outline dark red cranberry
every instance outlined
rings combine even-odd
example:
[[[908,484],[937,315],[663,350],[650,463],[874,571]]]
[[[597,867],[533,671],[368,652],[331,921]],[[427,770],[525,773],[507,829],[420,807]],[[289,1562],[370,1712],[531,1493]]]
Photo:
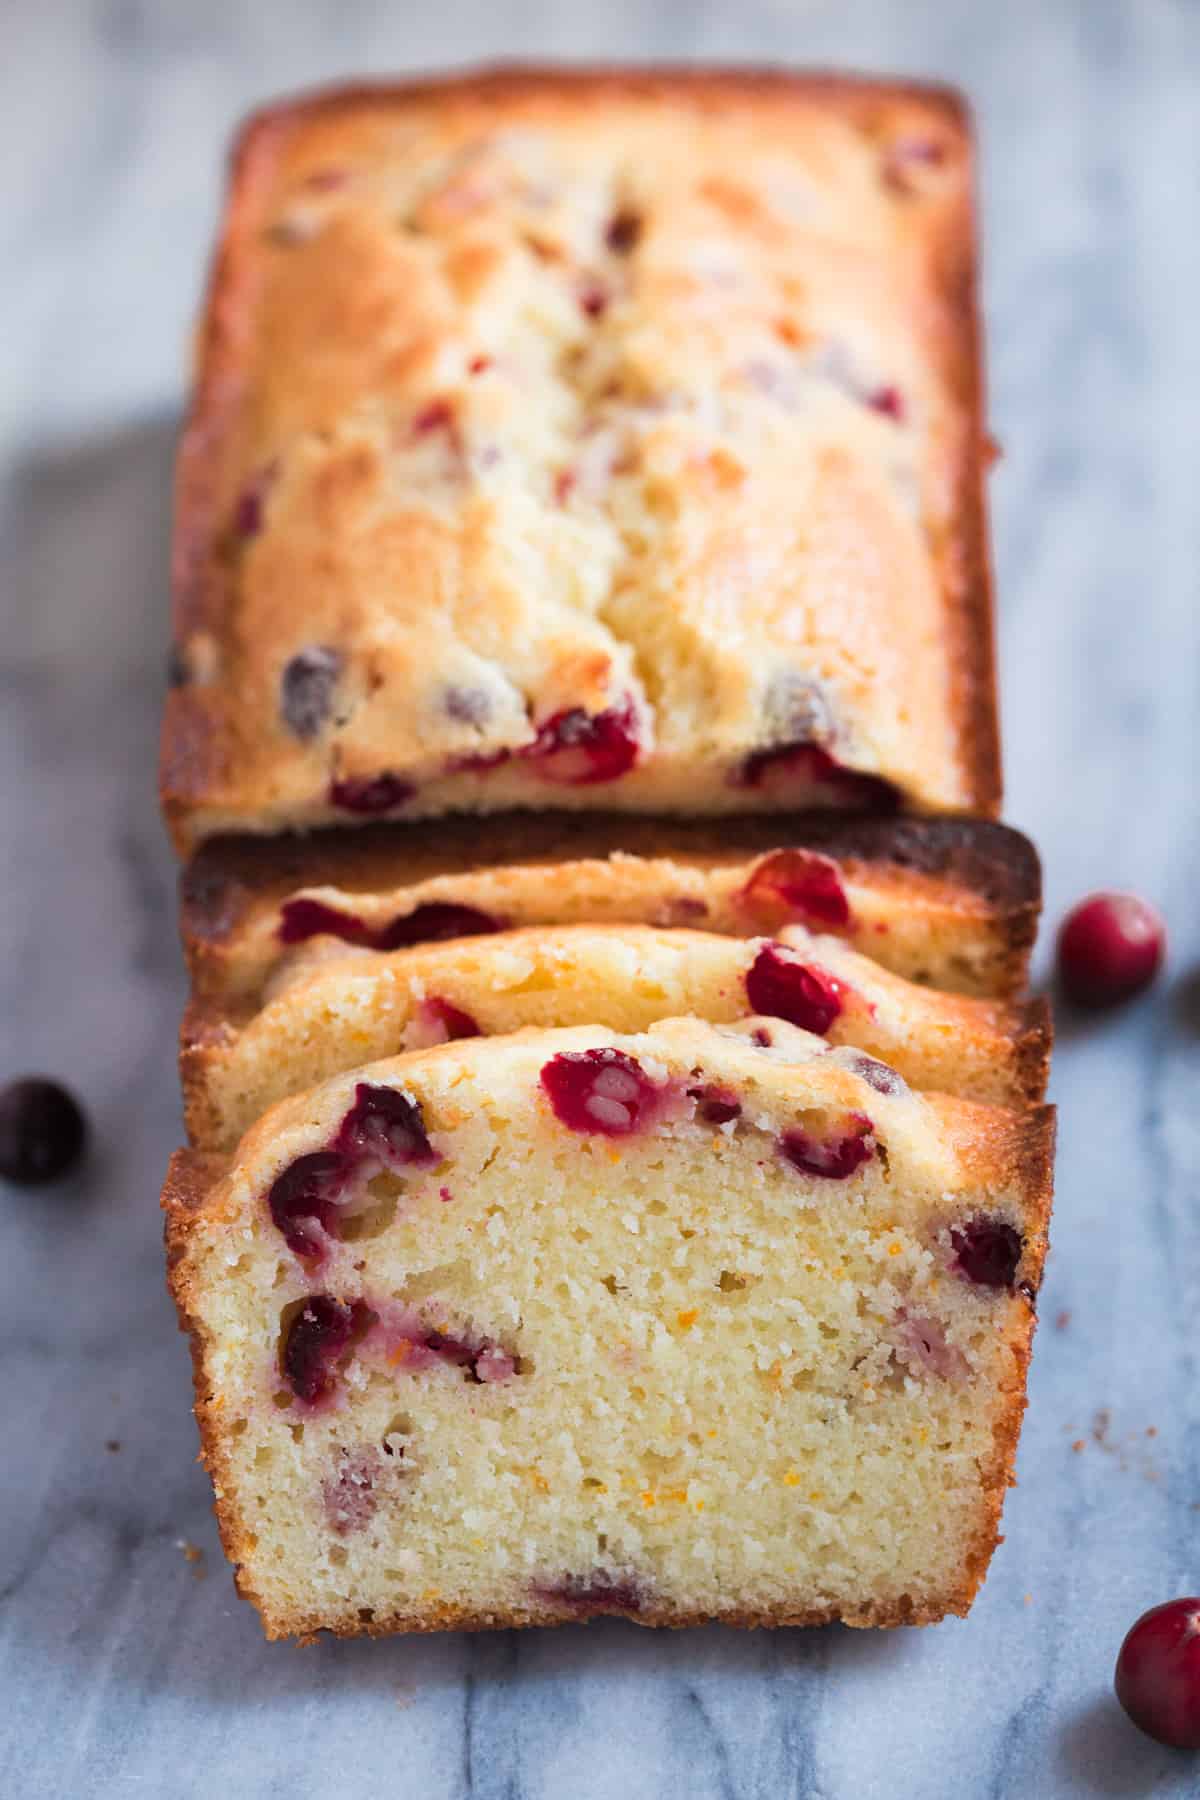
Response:
[[[1072,910],[1063,923],[1058,940],[1058,966],[1062,985],[1069,998],[1081,1005],[1097,1007],[1118,1003],[1141,991],[1154,979],[1164,956],[1166,940],[1165,924],[1155,908],[1129,894],[1107,892],[1090,895]]]
[[[788,849],[773,852],[761,860],[742,889],[739,898],[750,909],[778,909],[798,918],[835,927],[846,927],[851,921],[849,902],[837,864],[829,857],[806,850]]]
[[[976,1285],[1012,1290],[1023,1249],[1023,1238],[1013,1226],[999,1217],[980,1214],[951,1229],[950,1236],[955,1255],[955,1268]]]
[[[478,375],[484,373],[492,367],[492,359],[489,355],[480,354],[471,358],[468,363],[468,372],[472,375]]]
[[[427,1137],[420,1105],[396,1089],[359,1082],[355,1090],[355,1103],[342,1120],[334,1146],[343,1157],[376,1161],[393,1170],[413,1165],[435,1165],[441,1160]]]
[[[430,996],[420,1002],[414,1014],[426,1047],[446,1042],[470,1039],[482,1035],[480,1027],[471,1015],[440,996]]]
[[[731,1090],[710,1086],[688,1088],[688,1096],[696,1101],[696,1117],[704,1123],[719,1126],[738,1119],[742,1112],[741,1102]]]
[[[871,1135],[873,1124],[864,1114],[849,1114],[844,1122],[847,1128],[842,1134],[818,1140],[800,1127],[789,1129],[780,1140],[781,1153],[790,1164],[803,1173],[834,1179],[846,1179],[875,1154]]]
[[[539,1600],[564,1609],[580,1619],[615,1613],[637,1614],[643,1609],[644,1597],[640,1587],[631,1577],[597,1569],[588,1575],[571,1575],[556,1581],[536,1584],[534,1591]]]
[[[541,778],[564,785],[589,785],[615,780],[635,765],[640,750],[632,701],[593,715],[578,707],[558,712],[539,727],[534,743],[520,753],[536,761]]]
[[[234,503],[232,525],[235,535],[242,540],[251,539],[260,532],[264,523],[266,501],[278,473],[278,463],[271,462],[258,471],[241,490]]]
[[[451,428],[455,419],[454,409],[447,399],[434,399],[418,412],[413,420],[413,431],[415,435],[425,435],[436,430]]]
[[[418,944],[493,933],[503,929],[503,920],[469,905],[436,901],[421,904],[408,913],[394,919],[378,933],[376,947],[382,950],[394,950]]]
[[[801,962],[780,946],[769,943],[761,948],[745,978],[747,997],[751,1012],[779,1018],[818,1035],[824,1035],[843,1011],[844,985],[832,975],[818,966]]]
[[[866,404],[872,410],[898,423],[902,423],[906,416],[906,408],[904,398],[899,388],[891,383],[872,390],[866,397]]]
[[[894,786],[883,778],[847,769],[820,745],[808,742],[792,742],[766,748],[752,753],[745,760],[737,778],[739,785],[756,788],[770,781],[823,789],[832,801],[848,810],[881,813],[894,811],[899,803],[899,795]]]
[[[301,650],[288,661],[282,673],[280,691],[280,708],[283,719],[294,735],[304,743],[314,739],[325,724],[332,709],[334,691],[342,666],[342,658],[336,650],[323,645],[314,645]]]
[[[369,815],[386,813],[400,808],[412,798],[416,791],[414,784],[390,772],[385,772],[373,778],[351,779],[332,782],[329,791],[330,803],[350,812]]]
[[[580,1052],[561,1052],[544,1065],[539,1079],[559,1120],[571,1130],[615,1136],[627,1135],[644,1126],[657,1108],[661,1093],[634,1058],[614,1048],[598,1048]]]
[[[358,1335],[366,1328],[370,1318],[369,1310],[363,1301],[344,1303],[326,1295],[314,1295],[307,1298],[292,1319],[282,1347],[281,1362],[282,1372],[297,1397],[311,1405],[325,1398],[332,1392],[336,1379],[336,1365]]]
[[[272,1219],[295,1255],[307,1260],[320,1261],[325,1251],[324,1237],[337,1237],[336,1225],[339,1207],[350,1174],[345,1157],[335,1151],[319,1151],[299,1157],[276,1179],[267,1198]]]
[[[1200,1749],[1200,1598],[1192,1596],[1161,1604],[1142,1614],[1125,1637],[1117,1659],[1114,1684],[1118,1700],[1133,1723],[1158,1742],[1179,1749]]]
[[[376,930],[359,918],[316,900],[302,897],[283,904],[278,935],[283,944],[299,943],[317,935],[330,935],[359,946],[385,951],[409,947],[416,944],[491,933],[503,928],[502,921],[473,907],[445,902],[427,902]]]
[[[468,1369],[475,1380],[484,1384],[508,1380],[516,1371],[516,1359],[498,1346],[489,1342],[478,1343],[435,1331],[424,1333],[420,1341],[421,1347],[443,1361]]]
[[[0,1176],[14,1183],[33,1186],[52,1181],[67,1173],[82,1155],[88,1133],[84,1114],[71,1094],[60,1084],[46,1077],[27,1077],[13,1081],[0,1091]]]
[[[621,208],[610,219],[605,235],[605,241],[609,250],[618,255],[628,255],[636,246],[641,236],[642,222],[640,215],[628,208]]]
[[[891,1066],[864,1053],[858,1052],[844,1064],[879,1093],[892,1096],[904,1095],[909,1091],[906,1082]]]
[[[579,292],[579,305],[586,316],[599,319],[607,309],[609,302],[609,295],[599,282],[588,282]]]

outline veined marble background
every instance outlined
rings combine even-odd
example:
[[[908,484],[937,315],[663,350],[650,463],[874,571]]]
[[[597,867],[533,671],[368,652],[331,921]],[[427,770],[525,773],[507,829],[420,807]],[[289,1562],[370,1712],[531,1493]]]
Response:
[[[1200,768],[1200,6],[1189,0],[657,0],[436,0],[241,0],[0,0],[0,844],[0,1079],[35,1068],[61,1074],[86,1098],[97,1140],[86,1174],[57,1193],[0,1192],[0,1695],[0,1793],[7,1797],[417,1796],[448,1800],[788,1800],[954,1800],[1200,1794],[1200,1766],[1139,1738],[1108,1696],[1122,1632],[1145,1605],[1200,1586],[1200,850],[1196,797]],[[163,1289],[156,1188],[180,1129],[172,1047],[183,992],[173,921],[173,868],[155,812],[154,765],[165,637],[169,468],[196,303],[230,126],[260,96],[319,80],[501,55],[780,59],[951,78],[974,96],[980,123],[993,421],[1007,452],[993,479],[1009,808],[1046,857],[1049,919],[1091,885],[1132,885],[1165,907],[1173,933],[1169,978],[1117,1021],[1063,1028],[1053,1084],[1062,1113],[1058,1204],[1024,1439],[1002,1547],[970,1621],[899,1632],[649,1633],[611,1622],[541,1633],[272,1648],[231,1588],[196,1455],[187,1358]]]

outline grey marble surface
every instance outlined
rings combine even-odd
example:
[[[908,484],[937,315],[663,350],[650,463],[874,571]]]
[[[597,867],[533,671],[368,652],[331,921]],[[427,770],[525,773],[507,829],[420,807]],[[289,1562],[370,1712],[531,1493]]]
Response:
[[[1146,1604],[1197,1586],[1200,1521],[1200,1033],[1198,581],[1200,8],[1186,1],[740,0],[740,4],[443,0],[438,5],[9,0],[0,6],[0,842],[0,1077],[34,1067],[62,1073],[87,1098],[97,1142],[86,1174],[59,1194],[0,1194],[0,1382],[5,1430],[0,1475],[0,1792],[7,1796],[424,1795],[453,1800],[820,1796],[822,1800],[1200,1793],[1200,1768],[1136,1737],[1107,1696],[1122,1630]],[[182,990],[172,919],[173,870],[154,811],[154,755],[165,630],[168,471],[191,314],[215,209],[219,158],[230,122],[260,94],[337,75],[497,55],[753,57],[939,74],[969,87],[982,122],[993,415],[1008,452],[994,479],[1010,817],[1033,832],[1047,860],[1049,915],[1092,884],[1131,884],[1162,903],[1174,931],[1170,975],[1149,999],[1103,1027],[1064,1024],[1054,1083],[1062,1117],[1058,1208],[1028,1418],[1003,1546],[972,1618],[921,1632],[649,1635],[614,1623],[527,1635],[268,1648],[223,1567],[195,1450],[187,1360],[162,1288],[156,1189],[180,1123],[171,1053]]]

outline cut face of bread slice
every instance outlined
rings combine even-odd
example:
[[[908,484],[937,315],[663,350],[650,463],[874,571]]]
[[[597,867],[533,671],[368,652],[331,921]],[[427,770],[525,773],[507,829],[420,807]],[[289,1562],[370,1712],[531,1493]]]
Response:
[[[318,938],[273,975],[257,1011],[247,1014],[218,1000],[193,1002],[184,1018],[181,1061],[189,1136],[202,1149],[230,1149],[269,1105],[363,1062],[456,1039],[597,1022],[622,1032],[639,1032],[660,1019],[685,1015],[724,1024],[754,1013],[785,1020],[837,1044],[852,1045],[892,1066],[911,1085],[1015,1107],[1043,1098],[1050,1029],[1046,1002],[991,1001],[941,993],[905,981],[831,937],[788,926],[774,940],[635,926],[563,926],[480,935],[393,952],[352,949],[336,938]]]
[[[857,1053],[772,1023],[773,1047],[756,1044],[757,1021],[726,1029],[675,1019],[633,1038],[590,1028],[457,1043],[362,1068],[280,1106],[258,1123],[231,1163],[185,1151],[175,1159],[165,1193],[171,1286],[194,1349],[198,1417],[227,1551],[270,1636],[555,1623],[612,1611],[643,1622],[911,1624],[966,1610],[988,1566],[1017,1439],[1049,1204],[1052,1122],[1048,1109],[1016,1113],[910,1092]]]
[[[313,938],[331,936],[358,947],[386,950],[513,927],[588,923],[687,926],[740,937],[775,932],[790,923],[837,935],[903,977],[952,991],[999,998],[1022,991],[1040,906],[1040,872],[1034,848],[1017,832],[988,822],[941,819],[860,821],[731,819],[720,824],[610,817],[585,820],[549,813],[425,826],[381,826],[281,840],[227,839],[207,845],[184,873],[181,897],[183,939],[195,992],[254,1002],[274,970]]]

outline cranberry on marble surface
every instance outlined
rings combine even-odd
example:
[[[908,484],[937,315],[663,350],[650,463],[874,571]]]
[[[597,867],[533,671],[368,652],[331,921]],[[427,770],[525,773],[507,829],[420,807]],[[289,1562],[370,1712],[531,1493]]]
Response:
[[[344,1116],[334,1146],[335,1151],[350,1159],[376,1162],[389,1169],[396,1170],[415,1165],[435,1165],[441,1160],[428,1139],[420,1104],[396,1089],[361,1082],[356,1085],[354,1104]]]
[[[1165,923],[1154,907],[1130,894],[1103,892],[1090,895],[1069,912],[1060,930],[1057,949],[1059,974],[1066,994],[1077,1004],[1094,1007],[1110,1006],[1133,996],[1152,982],[1162,962],[1166,943]]]
[[[300,651],[290,659],[283,669],[280,686],[280,711],[287,726],[301,742],[309,742],[318,735],[330,715],[335,687],[342,667],[342,658],[334,648],[313,644]]]
[[[366,815],[382,814],[399,809],[415,796],[416,789],[413,783],[391,772],[384,772],[374,777],[335,780],[330,784],[329,795],[331,804],[349,812]]]
[[[849,902],[838,866],[830,857],[814,852],[796,849],[780,849],[761,859],[739,893],[739,901],[750,910],[780,910],[800,919],[834,927],[846,927],[851,919]]]
[[[1161,1604],[1142,1614],[1125,1637],[1116,1664],[1114,1686],[1118,1700],[1133,1723],[1158,1742],[1179,1749],[1200,1749],[1200,1597],[1188,1596]]]
[[[836,977],[815,964],[807,964],[779,945],[767,944],[760,949],[745,978],[747,999],[752,1012],[779,1018],[817,1035],[824,1035],[842,1013],[847,989]]]
[[[630,1134],[647,1124],[657,1109],[662,1092],[632,1056],[613,1048],[605,1047],[579,1052],[562,1052],[543,1065],[539,1079],[560,1122],[578,1132],[618,1136]]]
[[[781,1155],[801,1173],[838,1180],[848,1178],[875,1154],[872,1121],[863,1114],[850,1114],[845,1118],[842,1129],[824,1138],[816,1138],[803,1128],[795,1127],[785,1132],[780,1141]]]
[[[38,1185],[52,1181],[68,1172],[78,1162],[86,1143],[87,1127],[84,1115],[76,1100],[61,1084],[47,1077],[34,1076],[17,1079],[0,1090],[0,1176],[19,1185]]]
[[[593,715],[578,707],[558,712],[540,726],[534,742],[519,754],[536,762],[542,779],[564,785],[581,786],[611,781],[625,774],[637,761],[640,749],[633,704],[628,699],[620,705]]]
[[[1023,1240],[1019,1232],[1007,1221],[994,1215],[979,1214],[950,1229],[951,1244],[955,1253],[955,1268],[974,1284],[991,1288],[1012,1290],[1023,1249]]]
[[[371,1314],[363,1301],[345,1303],[327,1295],[310,1295],[297,1310],[288,1327],[281,1351],[282,1372],[297,1397],[309,1404],[314,1404],[332,1394],[336,1379],[336,1365],[355,1339],[367,1328]]]
[[[884,778],[851,770],[842,765],[823,747],[812,742],[795,741],[762,748],[746,757],[736,777],[737,785],[758,788],[769,782],[816,788],[825,792],[832,802],[849,810],[877,813],[893,812],[899,804],[899,795],[894,786]]]
[[[324,1237],[335,1237],[338,1211],[350,1174],[345,1158],[336,1151],[326,1150],[300,1156],[278,1176],[268,1194],[268,1205],[273,1221],[294,1254],[305,1260],[318,1261],[324,1256]]]

